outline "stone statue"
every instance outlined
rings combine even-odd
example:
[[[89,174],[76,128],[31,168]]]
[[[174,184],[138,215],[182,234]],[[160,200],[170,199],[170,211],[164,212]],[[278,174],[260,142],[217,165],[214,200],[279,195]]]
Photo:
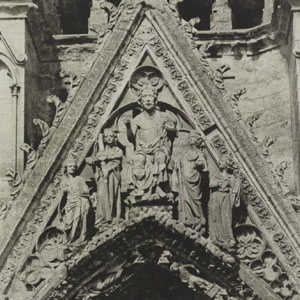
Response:
[[[168,113],[160,111],[157,106],[157,90],[150,85],[144,85],[140,92],[139,103],[143,110],[140,114],[135,117],[131,123],[128,119],[125,123],[127,130],[127,136],[129,141],[134,145],[135,153],[143,153],[145,156],[145,167],[151,170],[151,175],[153,178],[153,186],[156,186],[154,193],[159,194],[163,197],[169,196],[166,194],[171,191],[168,187],[169,182],[168,165],[170,161],[172,150],[173,141],[176,135],[176,120],[172,120],[171,116]],[[162,193],[157,190],[161,189]]]
[[[102,221],[110,221],[116,218],[120,218],[121,214],[121,165],[123,154],[121,149],[117,145],[117,134],[110,128],[104,129],[103,136],[100,133],[98,142],[95,148],[95,153],[94,157],[88,158],[86,159],[87,163],[94,164],[96,168],[97,195],[96,222],[98,223]]]
[[[135,155],[131,164],[130,173],[130,180],[133,185],[133,189],[128,197],[131,203],[134,203],[140,200],[142,201],[147,200],[152,200],[153,195],[152,191],[154,182],[153,175],[150,169],[146,167],[146,155],[142,152],[137,152]]]
[[[202,137],[195,131],[191,131],[189,138],[189,144],[190,148],[185,152],[184,152],[182,157],[176,162],[173,175],[173,190],[179,194],[178,199],[178,204],[179,220],[185,223],[205,224],[206,221],[203,213],[202,204],[202,195],[203,189],[202,185],[203,181],[203,172],[207,172],[207,163],[205,155],[201,148],[203,141]]]
[[[208,208],[209,218],[208,216],[209,233],[211,240],[216,244],[229,249],[235,245],[235,240],[232,231],[232,211],[234,206],[239,206],[240,204],[239,194],[240,190],[240,180],[233,175],[230,160],[230,158],[226,156],[221,156],[219,163],[219,167],[221,172],[218,176],[212,175],[210,179],[210,185],[211,193]]]
[[[88,233],[91,226],[88,219],[89,215],[91,211],[91,204],[89,198],[89,189],[84,179],[80,176],[76,176],[77,166],[76,161],[72,159],[66,161],[63,168],[64,170],[64,177],[61,183],[61,193],[66,194],[66,202],[62,201],[59,206],[59,217],[61,222],[61,226],[56,226],[64,230],[68,233],[68,242],[81,241],[86,241]]]
[[[188,287],[195,291],[198,289],[203,290],[201,289],[207,290],[213,286],[214,285],[205,280],[193,274],[192,273],[192,272],[198,274],[200,273],[199,270],[192,265],[191,264],[183,265],[177,263],[173,263],[170,267],[170,270],[175,273],[178,273],[179,276],[182,281],[188,285]]]

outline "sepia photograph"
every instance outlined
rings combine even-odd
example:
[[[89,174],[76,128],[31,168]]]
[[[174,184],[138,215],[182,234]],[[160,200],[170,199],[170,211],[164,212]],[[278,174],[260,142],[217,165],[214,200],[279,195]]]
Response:
[[[0,0],[0,300],[300,300],[300,0]]]

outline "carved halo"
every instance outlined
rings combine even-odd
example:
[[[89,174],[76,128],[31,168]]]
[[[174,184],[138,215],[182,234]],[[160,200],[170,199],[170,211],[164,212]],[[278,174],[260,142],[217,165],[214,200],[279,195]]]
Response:
[[[135,95],[139,96],[141,92],[144,87],[150,87],[154,89],[158,92],[163,88],[165,80],[164,79],[162,74],[160,70],[155,67],[151,66],[143,66],[137,68],[132,75],[130,79],[130,86],[132,90]]]

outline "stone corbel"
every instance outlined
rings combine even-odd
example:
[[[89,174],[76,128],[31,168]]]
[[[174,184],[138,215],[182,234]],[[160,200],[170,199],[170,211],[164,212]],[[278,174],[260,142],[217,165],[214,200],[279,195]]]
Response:
[[[15,101],[18,97],[20,90],[20,86],[17,84],[13,84],[15,85],[10,86],[11,92],[11,94],[14,100],[15,98]]]
[[[3,18],[26,18],[27,16],[28,11],[32,8],[38,8],[37,5],[32,2],[26,2],[20,3],[22,2],[16,2],[6,1],[4,2],[0,2],[0,19]]]

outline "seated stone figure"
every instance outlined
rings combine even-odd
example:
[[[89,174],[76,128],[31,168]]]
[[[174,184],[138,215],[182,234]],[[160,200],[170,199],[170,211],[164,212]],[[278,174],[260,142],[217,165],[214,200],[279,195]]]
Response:
[[[127,127],[127,134],[128,140],[135,146],[135,153],[143,153],[145,156],[145,167],[150,170],[153,178],[154,193],[158,194],[160,193],[163,198],[171,195],[169,185],[168,165],[171,157],[173,141],[176,135],[176,122],[168,113],[160,111],[157,106],[157,92],[152,86],[144,86],[140,93],[139,102],[143,110],[140,114],[135,117],[131,123],[129,120],[125,123]],[[159,192],[159,190],[163,191],[163,193]]]

